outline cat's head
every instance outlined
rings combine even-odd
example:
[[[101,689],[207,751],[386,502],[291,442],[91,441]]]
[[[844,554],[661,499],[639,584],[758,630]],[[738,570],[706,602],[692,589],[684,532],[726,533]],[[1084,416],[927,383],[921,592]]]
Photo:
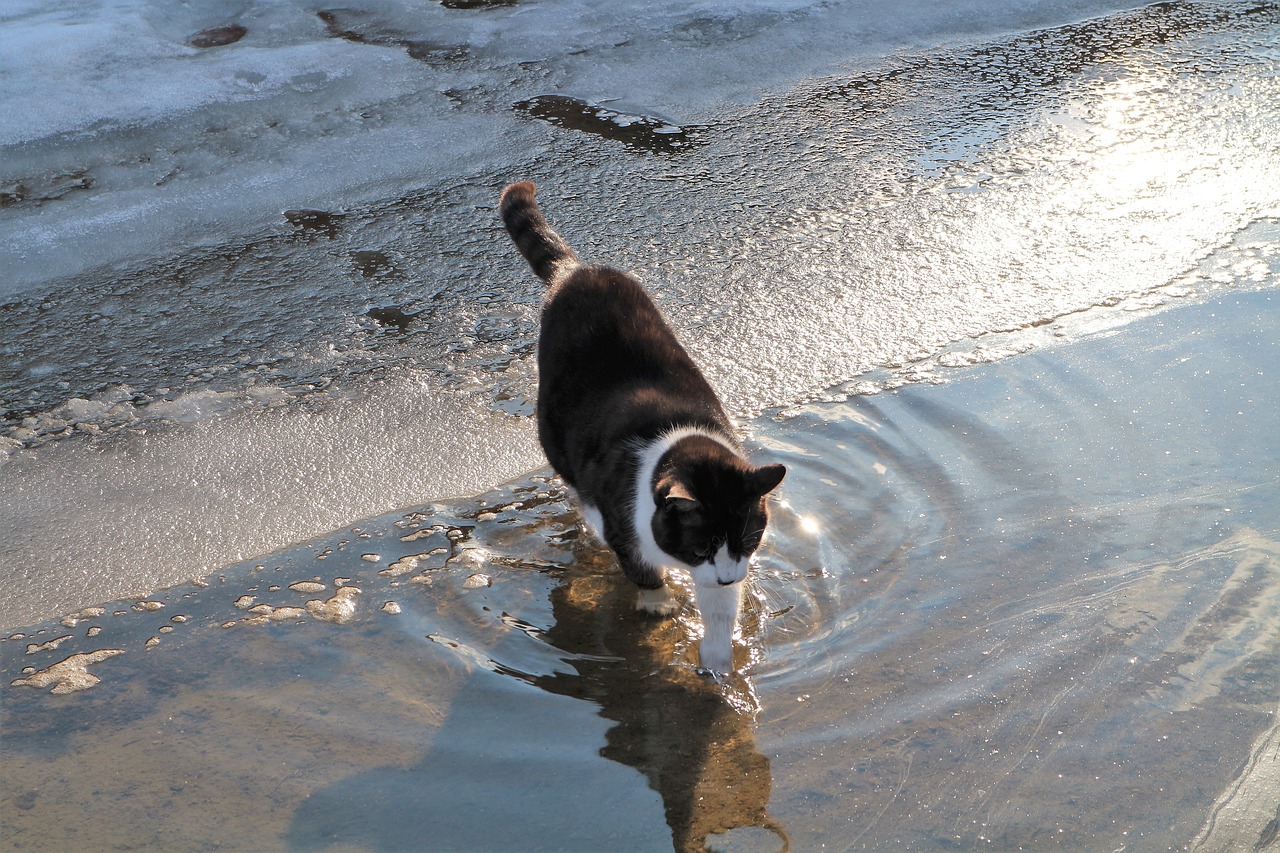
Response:
[[[661,550],[687,567],[699,585],[732,584],[746,577],[748,561],[763,539],[768,517],[766,496],[780,484],[787,470],[780,463],[755,467],[712,438],[697,435],[680,441],[661,461],[654,484],[655,509],[651,524],[655,542]]]

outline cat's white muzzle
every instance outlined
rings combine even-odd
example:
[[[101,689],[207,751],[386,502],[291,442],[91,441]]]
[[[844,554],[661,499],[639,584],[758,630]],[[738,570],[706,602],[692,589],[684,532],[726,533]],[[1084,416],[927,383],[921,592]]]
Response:
[[[727,546],[722,546],[715,556],[706,562],[690,568],[690,573],[696,585],[703,586],[727,586],[740,582],[746,578],[749,566],[749,558],[735,560],[729,555]]]

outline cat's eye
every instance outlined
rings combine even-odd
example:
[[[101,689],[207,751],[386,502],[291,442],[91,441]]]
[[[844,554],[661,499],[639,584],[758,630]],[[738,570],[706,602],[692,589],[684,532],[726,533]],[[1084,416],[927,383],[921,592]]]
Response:
[[[725,544],[728,539],[718,539],[713,541],[706,548],[698,553],[698,559],[702,562],[708,562],[713,560],[715,556]]]

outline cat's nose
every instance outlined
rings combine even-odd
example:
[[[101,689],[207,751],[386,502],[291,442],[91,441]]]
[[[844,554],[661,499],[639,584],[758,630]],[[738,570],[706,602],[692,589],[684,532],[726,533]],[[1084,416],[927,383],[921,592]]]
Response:
[[[722,586],[730,586],[746,578],[748,565],[746,560],[735,560],[727,556],[716,569],[716,579],[718,584]]]

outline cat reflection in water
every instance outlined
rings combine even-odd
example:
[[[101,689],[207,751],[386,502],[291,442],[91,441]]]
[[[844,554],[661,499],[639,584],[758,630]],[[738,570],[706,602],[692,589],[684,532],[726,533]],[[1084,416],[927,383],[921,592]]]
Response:
[[[531,182],[519,182],[504,189],[499,207],[504,224],[521,253],[547,285],[539,337],[537,418],[539,439],[550,463],[565,482],[592,534],[613,549],[625,573],[639,588],[638,609],[669,616],[677,606],[664,580],[668,568],[690,573],[705,631],[699,653],[703,668],[718,673],[732,672],[732,641],[749,560],[761,542],[768,519],[766,497],[786,475],[782,464],[754,465],[747,460],[715,392],[680,343],[643,287],[627,274],[611,268],[582,263],[541,214]]]

